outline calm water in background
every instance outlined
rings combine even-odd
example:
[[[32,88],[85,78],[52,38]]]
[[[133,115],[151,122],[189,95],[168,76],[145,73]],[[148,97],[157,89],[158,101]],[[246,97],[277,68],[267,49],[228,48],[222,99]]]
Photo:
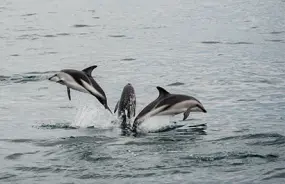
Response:
[[[225,183],[283,183],[285,179],[285,85],[285,0],[265,1],[212,1],[208,0],[196,1],[172,1],[168,0],[148,1],[117,1],[113,0],[101,1],[84,0],[80,1],[6,0],[1,0],[0,9],[0,183],[61,183]],[[188,125],[206,123],[208,127],[200,129],[183,128],[163,133],[151,133],[137,137],[125,137],[120,135],[120,130],[109,122],[116,118],[105,111],[95,98],[72,90],[72,101],[68,100],[65,87],[47,80],[54,72],[64,68],[82,69],[94,64],[99,66],[94,71],[93,75],[105,91],[109,102],[109,106],[113,109],[125,84],[129,82],[135,87],[139,111],[159,94],[154,86],[159,85],[174,93],[184,93],[198,98],[208,110],[208,114],[194,113],[190,115],[190,121],[184,122]],[[144,126],[150,129],[166,122],[157,118]],[[167,85],[177,82],[185,83],[182,85]],[[72,130],[71,126],[82,127]],[[86,126],[95,126],[92,130]],[[176,116],[180,121],[182,116]]]

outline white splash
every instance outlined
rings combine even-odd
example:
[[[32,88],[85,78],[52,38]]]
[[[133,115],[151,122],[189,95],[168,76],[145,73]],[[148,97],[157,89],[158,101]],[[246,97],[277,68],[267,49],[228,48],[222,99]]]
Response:
[[[154,116],[144,121],[139,127],[140,131],[146,132],[159,130],[160,129],[162,128],[170,125],[170,122],[172,117],[170,116]]]
[[[101,108],[103,107],[99,107],[92,105],[85,105],[81,107],[78,110],[73,122],[72,122],[71,126],[80,127],[86,127],[93,126],[96,128],[109,128],[114,126],[111,122],[115,119],[113,115],[109,114],[111,113],[105,109]]]

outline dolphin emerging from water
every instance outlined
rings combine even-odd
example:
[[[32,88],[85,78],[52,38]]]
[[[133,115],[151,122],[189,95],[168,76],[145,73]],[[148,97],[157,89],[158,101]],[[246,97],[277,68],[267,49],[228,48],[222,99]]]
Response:
[[[121,128],[124,130],[130,127],[130,122],[131,118],[135,117],[136,107],[136,100],[135,91],[133,87],[129,82],[123,89],[120,99],[116,105],[114,111],[115,114],[117,110],[118,112],[118,117],[121,121]]]
[[[160,87],[156,87],[159,89],[163,89],[164,92],[162,96],[161,95],[154,101],[145,108],[142,111],[135,119],[133,126],[133,130],[134,132],[138,131],[136,130],[140,123],[147,118],[154,116],[171,115],[173,116],[181,113],[185,113],[184,114],[183,120],[186,120],[190,113],[195,111],[198,112],[202,112],[206,113],[207,112],[205,108],[203,107],[202,103],[193,97],[185,95],[179,94],[171,94],[164,89]]]
[[[91,75],[92,71],[98,66],[94,65],[89,67],[82,70],[82,71],[71,69],[66,69],[62,70],[51,77],[48,80],[53,81],[61,84],[67,86],[67,91],[69,99],[70,101],[71,99],[70,89],[73,89],[81,92],[88,93],[96,97],[103,106],[112,113],[110,109],[107,104],[107,98],[103,90],[94,79]]]
[[[165,98],[171,94],[163,88],[159,86],[158,86],[156,87],[159,93],[158,97],[149,104],[144,108],[143,109],[136,117],[133,124],[134,129],[136,129],[139,124],[146,119],[151,116],[150,112],[152,111],[158,102],[164,98]]]

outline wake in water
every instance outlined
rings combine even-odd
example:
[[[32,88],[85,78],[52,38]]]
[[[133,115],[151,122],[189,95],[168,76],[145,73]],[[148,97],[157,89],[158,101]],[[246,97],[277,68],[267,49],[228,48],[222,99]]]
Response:
[[[105,110],[104,109],[89,105],[85,105],[79,109],[71,125],[71,127],[75,127],[88,128],[92,127],[93,128],[109,129],[111,128],[120,127],[120,120],[113,116]],[[145,121],[139,129],[140,133],[159,132],[168,131],[184,126],[184,124],[179,124],[175,122],[171,122],[171,117],[169,116],[155,116]],[[133,123],[134,119],[135,118],[133,118],[129,120]]]
[[[78,109],[75,116],[71,122],[63,122],[59,120],[53,120],[50,122],[41,124],[40,127],[50,129],[64,129],[69,130],[81,128],[91,128],[105,130],[121,129],[121,120],[114,115],[112,115],[101,106],[96,106],[96,104],[90,104],[86,105],[86,103],[82,101],[82,102],[78,104]],[[205,124],[199,125],[189,125],[189,121],[175,121],[172,116],[153,116],[142,123],[138,129],[137,134],[157,133],[170,131],[185,127],[188,129],[192,129],[201,128],[204,130],[206,125]],[[121,135],[127,136],[133,135],[137,135],[130,131],[126,133],[122,129]],[[129,121],[133,124],[135,118],[131,118]]]
[[[154,116],[144,121],[138,129],[141,132],[147,133],[148,132],[153,132],[161,129],[164,128],[171,126],[170,124],[171,120],[171,117],[169,116]],[[173,124],[172,122],[171,124]]]

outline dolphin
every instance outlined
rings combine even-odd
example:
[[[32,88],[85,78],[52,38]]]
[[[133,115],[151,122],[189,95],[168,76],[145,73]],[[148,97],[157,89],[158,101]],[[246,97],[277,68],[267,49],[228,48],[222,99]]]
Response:
[[[199,112],[208,113],[202,104],[202,103],[195,98],[194,97],[180,94],[172,94],[158,102],[151,114],[151,116],[158,115],[158,116],[167,115],[176,115],[182,113],[184,113],[183,121],[187,119],[191,111],[192,112]]]
[[[133,126],[133,130],[135,133],[138,126],[139,126],[141,122],[147,118],[154,116],[158,116],[169,115],[173,116],[182,113],[184,113],[183,121],[187,119],[191,111],[192,112],[202,112],[206,113],[207,112],[205,108],[203,107],[202,103],[195,98],[190,96],[179,94],[172,94],[168,93],[168,94],[156,102],[154,106],[141,116],[138,115],[134,122]]]
[[[133,87],[129,82],[123,89],[120,99],[117,103],[114,110],[114,112],[115,114],[117,110],[118,111],[117,113],[118,117],[121,121],[121,128],[124,130],[130,127],[130,122],[131,118],[135,117],[136,107],[136,100],[135,91]],[[129,120],[128,122],[126,121]]]
[[[100,87],[91,75],[92,71],[98,66],[94,65],[89,67],[82,70],[82,71],[71,69],[64,69],[60,71],[54,75],[49,78],[50,81],[53,81],[66,86],[67,88],[67,92],[69,100],[71,100],[70,88],[84,93],[88,93],[96,97],[103,106],[112,113],[110,109],[107,104],[107,99],[105,94],[101,87]]]
[[[136,100],[135,91],[133,87],[129,82],[123,89],[120,100],[117,103],[114,110],[114,112],[115,114],[118,109],[118,117],[121,117],[122,115],[123,114],[127,114],[125,115],[129,118],[131,118],[135,116],[136,104]]]
[[[171,94],[166,90],[163,88],[159,86],[156,87],[159,93],[158,97],[150,103],[145,107],[143,109],[136,117],[133,124],[134,129],[136,129],[137,126],[143,121],[147,118],[148,118],[150,114],[149,113],[151,112],[158,102],[164,98],[165,98]]]

